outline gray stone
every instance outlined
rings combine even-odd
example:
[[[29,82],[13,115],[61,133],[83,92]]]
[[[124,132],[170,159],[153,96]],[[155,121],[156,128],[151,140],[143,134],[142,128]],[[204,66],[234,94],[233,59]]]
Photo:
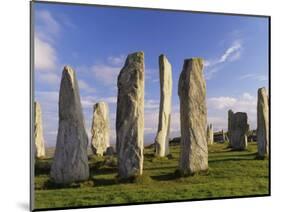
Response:
[[[112,146],[108,146],[110,147],[107,147],[105,155],[106,154],[107,156],[111,156],[114,155],[114,148]]]
[[[35,156],[36,158],[40,158],[45,157],[45,147],[43,134],[42,117],[41,107],[39,103],[38,102],[34,102],[34,119],[35,123],[34,128],[35,149]]]
[[[247,147],[247,135],[249,128],[249,126],[247,122],[247,114],[242,112],[238,112],[231,115],[230,132],[230,145],[232,149],[237,150],[245,150]]]
[[[186,59],[184,62],[183,69],[180,75],[178,86],[178,93],[180,100],[180,112],[181,134],[180,156],[179,165],[179,170],[182,175],[189,175],[197,172],[206,171],[208,168],[208,150],[206,133],[207,123],[206,93],[206,85],[205,80],[203,76],[203,60],[199,58],[193,58],[191,59]]]
[[[132,54],[128,55],[124,66],[120,72],[118,78],[118,93],[117,108],[116,127],[117,141],[116,146],[118,162],[118,175],[120,179],[124,179],[140,175],[142,175],[143,167],[143,151],[144,129],[144,52],[137,52]]]
[[[65,66],[62,73],[59,97],[59,123],[56,147],[53,163],[51,167],[51,179],[57,183],[61,183],[64,184],[79,181],[87,180],[89,177],[89,171],[87,151],[88,141],[88,137],[85,129],[83,116],[80,99],[79,89],[76,77],[75,71],[68,66]]]
[[[234,114],[232,110],[228,110],[228,130],[227,135],[228,141],[230,139],[231,135],[231,122],[233,114]]]
[[[170,130],[171,112],[172,89],[172,69],[171,65],[168,60],[164,55],[160,55],[159,58],[159,64],[160,86],[160,102],[158,130],[155,140],[156,154],[158,156],[163,157],[169,154],[169,134]]]
[[[214,141],[213,127],[211,123],[210,125],[207,126],[207,143],[210,145],[212,145]]]
[[[110,134],[109,129],[109,111],[107,103],[103,102],[99,102],[94,105],[93,110],[92,126],[91,131],[92,135],[91,142],[91,146],[94,153],[100,156],[104,156],[102,155],[106,152],[106,148],[110,146],[109,139]]]
[[[269,113],[268,98],[267,94],[266,89],[265,87],[258,89],[258,93],[257,112],[257,139],[258,151],[258,155],[261,157],[268,155],[269,151]]]

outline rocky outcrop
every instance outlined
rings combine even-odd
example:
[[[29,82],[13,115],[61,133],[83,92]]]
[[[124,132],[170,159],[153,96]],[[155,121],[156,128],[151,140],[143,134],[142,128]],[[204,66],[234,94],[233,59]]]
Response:
[[[136,176],[142,174],[143,166],[143,151],[144,129],[144,52],[137,52],[132,54],[128,55],[124,66],[120,72],[118,78],[118,93],[117,108],[116,127],[117,141],[116,146],[118,162],[118,176],[120,179],[124,179]]]
[[[170,129],[171,113],[172,88],[172,69],[171,65],[168,60],[164,55],[160,55],[159,60],[159,64],[160,86],[160,102],[159,115],[158,122],[159,120],[157,135],[155,139],[156,155],[157,156],[163,157],[169,154],[169,133]]]
[[[198,58],[192,58],[184,61],[183,69],[180,75],[178,86],[178,93],[180,100],[180,112],[181,134],[181,144],[180,153],[179,170],[182,175],[189,175],[198,172],[204,171],[208,169],[208,149],[206,137],[207,119],[206,96],[206,85],[205,80],[203,76],[203,60]]]
[[[210,145],[212,145],[214,141],[213,127],[211,123],[210,125],[207,126],[207,143]]]
[[[265,87],[258,89],[258,93],[257,112],[257,136],[258,154],[261,158],[262,157],[266,156],[269,152],[269,112],[268,99],[266,89]]]
[[[64,184],[79,181],[87,180],[89,177],[89,171],[87,151],[88,139],[84,125],[84,120],[80,100],[80,96],[75,71],[68,66],[65,66],[62,73],[59,97],[59,125],[55,153],[53,163],[51,169],[51,179],[55,182]]]
[[[34,102],[34,122],[35,120],[34,126],[34,130],[35,148],[35,156],[36,158],[40,158],[45,157],[45,147],[43,133],[42,116],[41,107],[39,103],[38,102]]]
[[[91,131],[92,135],[91,142],[91,146],[94,154],[101,156],[105,153],[107,148],[110,146],[109,139],[109,111],[107,103],[103,102],[99,102],[94,105],[93,110],[92,126]]]
[[[247,114],[242,112],[238,112],[231,115],[230,132],[230,145],[232,149],[237,150],[245,150],[247,147],[247,133],[249,129],[249,126],[247,122]]]

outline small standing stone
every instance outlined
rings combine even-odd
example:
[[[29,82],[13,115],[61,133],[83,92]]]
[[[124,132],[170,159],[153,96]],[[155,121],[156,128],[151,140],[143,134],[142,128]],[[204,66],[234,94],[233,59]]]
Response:
[[[34,102],[34,118],[35,122],[34,129],[35,147],[35,154],[36,158],[46,157],[45,156],[45,147],[43,134],[42,117],[41,107],[39,103],[38,102]]]
[[[207,126],[207,141],[209,145],[212,145],[214,141],[213,127],[212,124],[211,124]]]
[[[232,149],[239,150],[245,150],[247,147],[247,135],[249,128],[249,126],[247,122],[247,114],[242,112],[238,112],[232,115],[230,126],[231,124],[230,137],[230,142]]]
[[[116,146],[118,162],[118,177],[121,179],[125,179],[141,175],[143,170],[143,151],[144,129],[144,52],[137,52],[132,54],[128,55],[124,66],[120,72],[118,78],[118,93],[117,108],[116,127],[117,141]]]
[[[107,147],[105,155],[106,154],[107,156],[111,156],[114,155],[114,148],[112,146],[108,146],[110,147]]]
[[[92,134],[91,142],[91,146],[94,153],[100,156],[103,156],[110,144],[109,143],[109,111],[107,103],[103,102],[99,102],[94,105],[93,110],[92,126],[91,130]]]
[[[170,129],[171,113],[172,88],[172,69],[171,65],[168,60],[164,55],[160,55],[159,60],[159,64],[160,86],[160,102],[158,130],[157,135],[155,139],[156,153],[157,156],[163,157],[169,154],[169,133]]]
[[[181,132],[180,158],[179,163],[179,170],[182,175],[189,175],[197,172],[204,171],[208,170],[208,149],[206,137],[207,118],[206,97],[206,84],[203,75],[203,60],[198,58],[192,58],[184,61],[183,69],[180,75],[178,86],[178,93],[180,100],[180,110]]]
[[[84,125],[84,121],[80,99],[79,89],[76,77],[75,71],[68,66],[65,66],[62,73],[59,97],[59,126],[54,159],[51,168],[51,179],[57,183],[63,184],[86,180],[89,178],[89,169],[87,152],[88,142],[88,137]]]
[[[258,89],[258,93],[257,112],[257,138],[258,152],[259,157],[263,157],[269,153],[269,112],[268,99],[265,86],[262,88]]]

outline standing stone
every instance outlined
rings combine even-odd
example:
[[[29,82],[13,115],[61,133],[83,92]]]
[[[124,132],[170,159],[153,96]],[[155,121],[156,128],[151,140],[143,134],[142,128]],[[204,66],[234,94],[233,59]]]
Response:
[[[101,156],[106,152],[107,147],[109,147],[109,111],[107,103],[103,102],[99,102],[94,105],[93,110],[92,126],[91,131],[92,132],[91,145],[93,152],[98,155]]]
[[[43,133],[42,118],[41,107],[39,103],[38,102],[34,102],[34,118],[35,122],[34,129],[35,147],[35,154],[36,158],[40,158],[45,156],[45,149]]]
[[[259,157],[263,157],[269,153],[269,112],[268,99],[265,86],[262,88],[258,89],[258,93],[257,112],[257,136],[258,152]]]
[[[208,150],[206,133],[207,123],[206,94],[206,85],[205,80],[203,76],[203,60],[199,58],[194,58],[190,59],[186,59],[184,62],[183,69],[180,75],[178,86],[178,93],[180,100],[180,112],[181,134],[181,138],[179,168],[181,175],[190,175],[196,172],[205,171],[208,169]]]
[[[158,130],[157,135],[155,139],[156,153],[157,156],[163,157],[169,154],[169,134],[170,130],[171,112],[172,89],[172,69],[171,65],[168,60],[164,55],[160,55],[159,60],[159,64],[160,86],[160,103]]]
[[[222,128],[222,138],[223,142],[227,141],[227,137],[226,134]]]
[[[231,119],[230,128],[230,142],[232,149],[237,150],[245,150],[247,147],[247,135],[249,128],[249,126],[247,122],[247,114],[242,112],[238,112],[234,114],[233,114]]]
[[[213,128],[212,124],[211,124],[207,126],[207,143],[210,145],[212,145],[214,140]]]
[[[142,175],[143,165],[143,151],[144,129],[144,52],[136,52],[128,55],[124,66],[120,72],[118,78],[118,93],[117,108],[116,127],[117,141],[116,145],[118,162],[118,175],[120,179],[124,179],[140,175]]]
[[[232,110],[228,110],[228,128],[227,137],[229,142],[230,142],[231,132],[231,122],[233,114],[234,114]],[[231,142],[230,145],[231,147]]]
[[[108,146],[110,147],[107,147],[105,154],[105,155],[110,156],[114,155],[114,148],[112,146]]]
[[[89,178],[89,171],[87,151],[88,141],[88,137],[84,125],[84,121],[80,99],[79,89],[76,77],[75,71],[68,66],[65,66],[62,75],[60,87],[59,100],[59,124],[55,154],[51,170],[51,179],[58,183],[62,183],[62,184],[86,180]]]

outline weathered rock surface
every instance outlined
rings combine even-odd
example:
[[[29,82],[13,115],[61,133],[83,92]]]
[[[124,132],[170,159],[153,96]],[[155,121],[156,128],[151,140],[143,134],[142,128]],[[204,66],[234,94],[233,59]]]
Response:
[[[172,89],[172,69],[171,65],[168,60],[164,55],[160,55],[159,58],[159,64],[160,86],[160,103],[158,123],[158,131],[155,139],[156,155],[162,157],[163,157],[169,154],[169,134],[170,130],[171,112]]]
[[[232,110],[228,110],[228,128],[227,137],[230,143],[231,133],[231,122],[233,114],[234,114]],[[230,144],[231,146],[231,143]]]
[[[269,112],[268,99],[266,89],[265,87],[258,89],[258,93],[257,112],[257,138],[258,152],[259,157],[263,157],[269,153]]]
[[[143,167],[143,151],[144,129],[144,52],[138,52],[128,55],[124,66],[120,72],[118,78],[118,93],[117,108],[116,127],[117,141],[116,146],[118,162],[118,175],[120,179],[124,179],[143,174],[142,173]]]
[[[84,125],[84,121],[80,99],[79,89],[76,77],[75,71],[68,66],[65,66],[62,75],[60,87],[59,102],[59,125],[55,153],[53,163],[51,169],[51,179],[57,183],[62,183],[62,184],[86,180],[89,178],[89,171],[87,151],[88,139]]]
[[[207,126],[207,143],[210,145],[212,145],[214,141],[214,137],[213,128],[212,124],[211,124]]]
[[[205,80],[203,76],[203,60],[199,58],[194,58],[190,59],[186,59],[184,62],[183,69],[180,75],[178,86],[178,93],[180,100],[180,112],[181,134],[181,144],[180,153],[179,170],[182,175],[188,175],[192,174],[196,172],[204,171],[208,169],[208,150],[206,133],[207,123],[206,94],[206,85]]]
[[[245,150],[247,147],[247,133],[249,129],[249,126],[247,122],[247,114],[242,112],[239,112],[232,114],[230,126],[230,144],[232,149],[239,150]]]
[[[106,154],[107,156],[111,156],[114,155],[114,148],[112,146],[108,146],[110,147],[107,147],[105,155]]]
[[[43,133],[42,116],[41,107],[39,103],[38,102],[34,102],[34,119],[35,123],[34,128],[35,149],[35,157],[40,158],[45,156],[45,147]]]
[[[103,102],[99,102],[94,105],[93,110],[92,126],[91,131],[92,132],[91,145],[93,152],[98,155],[101,156],[106,152],[107,146],[108,148],[110,144],[109,141],[110,137],[108,136],[110,135],[109,128],[109,109],[107,103]]]

